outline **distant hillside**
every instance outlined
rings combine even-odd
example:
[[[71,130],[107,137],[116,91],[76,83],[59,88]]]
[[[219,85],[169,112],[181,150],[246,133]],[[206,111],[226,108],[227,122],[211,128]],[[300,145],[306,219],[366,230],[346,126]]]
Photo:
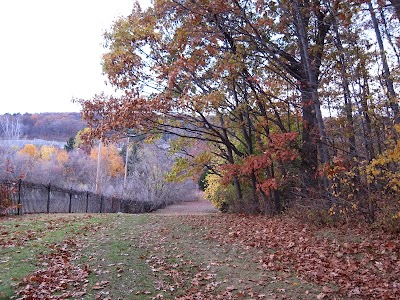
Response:
[[[81,119],[80,113],[50,113],[30,114],[26,113],[25,115],[17,114],[9,115],[11,114],[0,115],[0,138],[5,139],[39,139],[63,142],[66,142],[71,137],[75,137],[79,130],[83,129],[85,127],[85,123]]]
[[[45,145],[50,145],[63,149],[66,144],[66,142],[62,141],[45,140],[39,139],[32,139],[34,140],[28,139],[23,139],[19,140],[1,140],[1,144],[2,146],[15,147],[22,148],[26,145],[28,144],[32,144],[38,148],[39,148]]]

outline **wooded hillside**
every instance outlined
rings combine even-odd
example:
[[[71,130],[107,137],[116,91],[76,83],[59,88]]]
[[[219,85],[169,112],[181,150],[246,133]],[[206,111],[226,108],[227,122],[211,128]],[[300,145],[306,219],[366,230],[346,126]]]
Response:
[[[12,115],[8,114],[0,115],[0,138],[9,140],[20,139],[39,139],[55,141],[66,142],[71,137],[75,137],[79,130],[84,129],[84,124],[79,113],[71,112],[73,113],[59,113],[19,114],[14,114]]]

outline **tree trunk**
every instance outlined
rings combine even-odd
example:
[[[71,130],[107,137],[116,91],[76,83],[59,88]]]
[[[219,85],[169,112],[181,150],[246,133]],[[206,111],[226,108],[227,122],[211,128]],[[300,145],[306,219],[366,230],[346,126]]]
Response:
[[[365,60],[362,60],[361,66],[362,78],[363,82],[362,87],[361,104],[362,114],[364,118],[365,122],[364,134],[365,138],[365,144],[367,155],[367,160],[370,161],[375,158],[375,156],[372,139],[372,132],[371,119],[369,114],[368,97],[370,93],[369,92],[368,77],[368,73],[365,67]]]
[[[222,130],[222,134],[225,141],[226,141],[225,145],[227,150],[227,159],[229,163],[234,164],[234,160],[233,151],[231,147],[230,148],[229,140],[228,136],[227,131],[224,126],[223,116],[221,114],[220,117],[220,125]],[[233,179],[234,179],[234,184],[236,191],[237,196],[239,201],[241,201],[243,200],[243,196],[241,187],[240,182],[237,176],[235,175]]]
[[[306,175],[309,182],[316,184],[315,176],[318,167],[317,144],[319,145],[321,165],[323,165],[329,162],[328,141],[326,132],[323,120],[317,91],[318,87],[318,77],[319,67],[323,49],[318,49],[319,56],[315,54],[310,55],[309,43],[308,42],[306,27],[302,10],[297,1],[293,1],[294,14],[294,23],[296,30],[301,58],[301,63],[303,71],[303,80],[300,91],[302,96],[303,114],[304,125],[303,125],[302,166],[308,174]],[[321,37],[318,41],[322,44],[318,46],[323,48],[323,41],[327,31],[327,28],[322,29],[323,24],[320,24],[318,29],[325,32],[320,32]],[[327,178],[322,178],[323,186],[326,190],[329,185]]]
[[[354,123],[352,109],[352,104],[349,86],[349,83],[346,71],[348,69],[345,56],[345,53],[339,32],[338,25],[334,17],[332,20],[333,28],[335,35],[335,43],[336,47],[339,52],[339,58],[341,66],[341,72],[342,80],[343,92],[345,107],[345,112],[347,123],[347,127],[348,129],[346,133],[348,134],[349,149],[351,160],[357,156],[356,142],[354,130]]]
[[[302,184],[306,187],[308,186],[315,187],[318,185],[318,181],[316,178],[316,174],[318,166],[318,161],[317,132],[316,118],[310,94],[312,93],[306,88],[301,88],[302,108],[302,116],[303,120],[302,129],[301,162],[302,180]],[[302,87],[307,85],[305,82]]]
[[[384,71],[384,76],[388,92],[389,105],[394,115],[394,120],[395,124],[400,124],[400,116],[399,107],[397,101],[397,96],[395,92],[394,87],[393,80],[389,68],[381,34],[378,23],[373,6],[371,1],[368,1],[368,6],[370,13],[373,26],[375,31],[378,44],[380,50],[380,54]]]

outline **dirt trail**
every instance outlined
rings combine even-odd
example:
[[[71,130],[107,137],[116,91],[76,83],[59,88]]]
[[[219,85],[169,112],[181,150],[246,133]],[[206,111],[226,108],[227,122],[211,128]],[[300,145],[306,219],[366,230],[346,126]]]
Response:
[[[211,205],[211,203],[205,200],[197,200],[195,201],[181,202],[177,204],[171,205],[153,212],[153,214],[164,215],[200,215],[218,213],[218,210]]]

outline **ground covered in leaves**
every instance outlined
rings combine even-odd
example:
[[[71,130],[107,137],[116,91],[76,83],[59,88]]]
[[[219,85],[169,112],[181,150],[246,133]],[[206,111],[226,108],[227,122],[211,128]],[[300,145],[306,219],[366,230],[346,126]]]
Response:
[[[204,215],[135,215],[116,214],[112,215],[50,215],[17,217],[0,219],[0,299],[263,299],[400,299],[400,264],[399,260],[400,242],[398,236],[362,228],[317,228],[289,219],[216,214]]]

